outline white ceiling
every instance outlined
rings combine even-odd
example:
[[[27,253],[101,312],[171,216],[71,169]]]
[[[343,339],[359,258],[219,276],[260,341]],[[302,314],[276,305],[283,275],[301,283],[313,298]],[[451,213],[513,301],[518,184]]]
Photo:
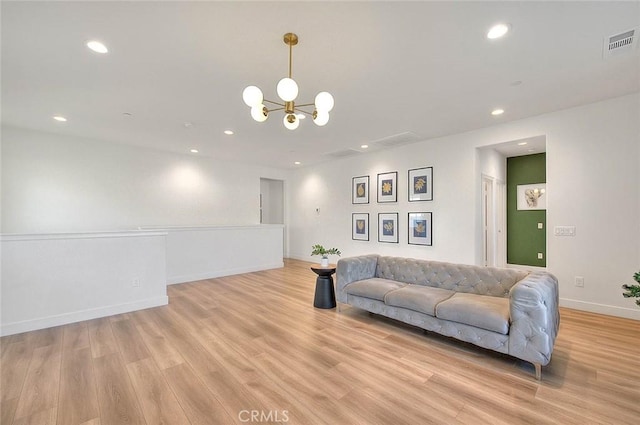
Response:
[[[640,91],[640,49],[603,61],[602,38],[640,26],[640,2],[193,2],[2,2],[2,122],[16,126],[185,153],[194,147],[207,156],[287,168],[300,161],[305,165],[331,159],[328,153],[360,149],[360,145],[410,131],[422,139],[458,133]],[[284,129],[280,113],[273,113],[265,123],[254,122],[240,96],[249,83],[261,87],[267,98],[276,100],[275,85],[287,72],[288,49],[282,41],[283,33],[297,32],[301,42],[293,49],[293,76],[301,87],[298,101],[311,102],[318,91],[332,92],[336,103],[328,125],[319,128],[307,118],[295,132]],[[490,26],[505,21],[513,27],[505,38],[491,41],[485,35]],[[89,39],[101,39],[111,51],[105,55],[94,54],[84,46]],[[50,118],[57,113],[68,117],[68,123],[57,123]],[[497,118],[489,114],[497,106],[507,111]],[[236,135],[224,136],[223,130],[232,129]]]

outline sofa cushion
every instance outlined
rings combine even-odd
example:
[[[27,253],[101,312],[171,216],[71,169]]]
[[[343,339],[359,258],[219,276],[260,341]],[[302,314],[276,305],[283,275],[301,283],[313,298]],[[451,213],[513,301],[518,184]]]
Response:
[[[403,283],[385,279],[375,278],[363,280],[350,283],[345,288],[346,294],[369,298],[384,301],[384,297],[388,292],[402,288],[405,284]]]
[[[440,303],[436,306],[436,317],[444,320],[448,320],[457,322],[507,335],[509,331],[509,299],[507,298],[479,295],[464,293],[455,293],[452,297]]]
[[[437,304],[453,296],[455,292],[438,288],[434,288],[426,286],[409,284],[399,289],[387,293],[384,300],[387,305],[409,309],[433,316],[436,316],[435,309]]]

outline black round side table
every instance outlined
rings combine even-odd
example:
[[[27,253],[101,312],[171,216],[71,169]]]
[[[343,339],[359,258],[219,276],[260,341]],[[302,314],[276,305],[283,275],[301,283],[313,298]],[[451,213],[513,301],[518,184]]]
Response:
[[[332,276],[331,275],[335,273],[336,269],[335,267],[311,267],[311,270],[317,274],[314,302],[314,307],[324,309],[336,308],[336,303],[335,294]]]

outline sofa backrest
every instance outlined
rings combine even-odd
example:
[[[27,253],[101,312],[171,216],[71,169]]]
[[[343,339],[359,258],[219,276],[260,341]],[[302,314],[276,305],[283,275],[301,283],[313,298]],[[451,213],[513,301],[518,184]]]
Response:
[[[376,277],[394,280],[406,283],[425,285],[460,292],[501,297],[508,297],[510,288],[529,274],[524,270],[496,268],[440,262],[407,258],[379,256],[376,268]]]

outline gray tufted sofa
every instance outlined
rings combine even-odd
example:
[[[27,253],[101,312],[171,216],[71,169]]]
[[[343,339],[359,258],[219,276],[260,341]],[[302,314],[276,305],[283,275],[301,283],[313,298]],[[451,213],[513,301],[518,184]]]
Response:
[[[366,255],[338,260],[336,290],[337,301],[398,320],[435,332],[534,363],[537,379],[541,378],[541,366],[549,363],[559,326],[558,289],[557,279],[551,273],[474,266],[405,258]]]

